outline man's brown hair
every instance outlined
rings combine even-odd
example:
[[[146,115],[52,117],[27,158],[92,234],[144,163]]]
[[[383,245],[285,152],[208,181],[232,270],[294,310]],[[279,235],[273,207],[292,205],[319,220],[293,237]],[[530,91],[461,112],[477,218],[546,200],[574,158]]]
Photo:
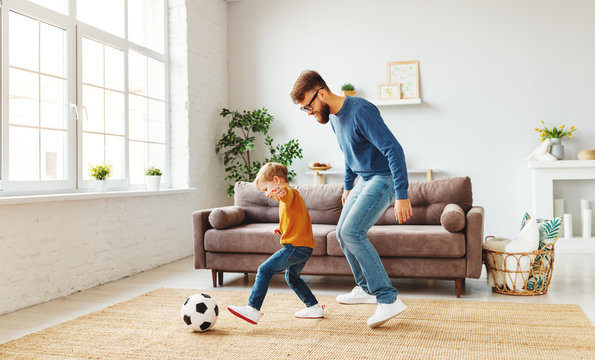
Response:
[[[291,95],[292,101],[296,104],[304,100],[305,93],[311,90],[317,90],[321,88],[326,88],[327,86],[324,80],[317,71],[310,70],[304,70],[300,75],[296,81],[292,90]]]
[[[258,190],[260,190],[259,185],[262,181],[272,181],[274,176],[278,176],[282,181],[288,182],[288,170],[286,166],[280,163],[269,162],[262,166],[257,175],[254,181],[254,184]]]

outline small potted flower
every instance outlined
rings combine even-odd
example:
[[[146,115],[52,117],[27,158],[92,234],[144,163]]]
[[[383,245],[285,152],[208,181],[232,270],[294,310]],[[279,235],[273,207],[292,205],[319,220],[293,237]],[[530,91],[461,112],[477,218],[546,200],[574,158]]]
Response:
[[[145,175],[146,185],[148,190],[155,191],[159,190],[161,181],[162,171],[158,168],[154,167],[150,167],[150,168],[146,170]]]
[[[564,136],[569,136],[571,139],[576,129],[573,125],[569,128],[566,128],[564,124],[559,127],[548,128],[545,124],[543,120],[540,121],[544,128],[534,128],[540,135],[542,143],[546,139],[551,139],[551,148],[550,153],[554,156],[560,160],[564,160],[564,145],[560,142]]]
[[[98,165],[92,166],[94,165],[89,164],[90,168],[90,173],[89,171],[90,176],[95,179],[95,187],[97,192],[106,192],[107,178],[111,177],[111,169],[112,165],[108,165],[104,162]]]
[[[347,83],[343,85],[342,84],[341,91],[342,96],[355,96],[356,94],[356,92],[354,87],[351,83]]]

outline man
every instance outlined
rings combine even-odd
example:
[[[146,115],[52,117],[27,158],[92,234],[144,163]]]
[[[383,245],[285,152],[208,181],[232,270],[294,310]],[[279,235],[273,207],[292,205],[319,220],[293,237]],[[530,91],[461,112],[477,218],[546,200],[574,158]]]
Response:
[[[318,122],[326,124],[329,120],[345,158],[344,192],[342,196],[343,208],[336,230],[338,240],[353,273],[357,286],[348,294],[338,296],[337,301],[344,304],[377,303],[376,313],[366,321],[370,327],[376,328],[408,308],[397,298],[398,292],[392,285],[377,252],[366,236],[368,231],[396,198],[394,208],[396,219],[400,224],[412,217],[412,210],[408,195],[408,181],[404,153],[399,143],[384,122],[377,108],[363,98],[338,96],[332,93],[321,76],[315,71],[308,70],[301,73],[294,85],[291,95],[293,102],[300,105],[300,109],[315,117]],[[359,174],[360,179],[354,187],[354,181]]]

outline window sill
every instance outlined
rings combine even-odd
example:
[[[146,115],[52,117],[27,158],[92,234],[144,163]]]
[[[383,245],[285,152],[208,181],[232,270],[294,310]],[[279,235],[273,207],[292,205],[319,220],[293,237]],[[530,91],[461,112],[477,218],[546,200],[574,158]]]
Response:
[[[196,188],[171,188],[167,189],[161,189],[157,191],[141,190],[118,190],[99,193],[100,192],[86,192],[66,193],[50,194],[30,195],[4,196],[0,195],[0,205],[20,204],[29,203],[49,202],[64,201],[83,200],[104,199],[109,198],[132,197],[152,196],[161,195],[168,195],[187,194],[196,191]]]

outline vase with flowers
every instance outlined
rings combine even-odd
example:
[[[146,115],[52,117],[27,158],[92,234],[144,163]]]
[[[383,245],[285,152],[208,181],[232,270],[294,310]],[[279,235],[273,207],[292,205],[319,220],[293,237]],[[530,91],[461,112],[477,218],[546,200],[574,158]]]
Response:
[[[542,119],[541,122],[542,126],[543,124],[543,128],[534,128],[535,131],[539,132],[542,143],[546,138],[551,140],[551,146],[550,153],[558,159],[563,161],[564,157],[564,146],[561,142],[562,138],[565,136],[573,137],[573,133],[577,130],[574,126],[567,128],[563,125],[556,127],[548,128]]]

